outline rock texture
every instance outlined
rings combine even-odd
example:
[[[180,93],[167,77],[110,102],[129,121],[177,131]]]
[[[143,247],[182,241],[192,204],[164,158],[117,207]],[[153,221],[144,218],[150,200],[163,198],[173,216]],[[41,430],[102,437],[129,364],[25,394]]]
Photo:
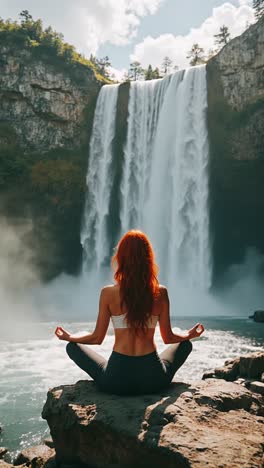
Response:
[[[262,310],[257,310],[259,311],[255,311],[253,315],[248,318],[252,318],[255,322],[261,322],[259,323],[263,322],[264,324],[264,311]]]
[[[14,462],[14,466],[18,466],[23,464],[27,464],[29,467],[29,464],[39,466],[39,467],[45,465],[45,463],[53,457],[55,456],[55,451],[51,448],[46,445],[37,445],[39,446],[34,446],[24,449],[17,457]]]
[[[220,73],[220,77],[222,84],[225,97],[233,109],[240,110],[248,104],[264,98],[264,28],[262,19],[256,24],[248,28],[244,34],[235,38],[223,48],[217,56],[211,59],[216,63]]]
[[[264,254],[264,221],[261,215],[264,209],[263,189],[264,165],[264,58],[263,50],[264,32],[264,17],[255,24],[251,26],[240,36],[232,40],[214,57],[207,64],[208,100],[208,126],[210,146],[210,175],[209,179],[210,191],[210,221],[213,243],[214,275],[215,285],[225,272],[225,280],[230,284],[233,280],[232,276],[226,277],[226,270],[230,265],[243,262],[247,251],[250,247],[257,250],[257,254]],[[251,264],[256,260],[249,259]],[[256,250],[252,250],[252,257]]]
[[[0,447],[0,459],[4,457],[3,456],[8,452],[8,449],[4,447]]]
[[[19,145],[28,151],[47,152],[52,149],[64,147],[68,149],[79,148],[86,138],[85,132],[86,124],[86,111],[90,105],[94,106],[94,100],[102,84],[96,78],[92,70],[79,64],[76,68],[74,76],[62,66],[56,66],[50,61],[44,61],[37,58],[28,50],[4,44],[0,48],[0,98],[1,102],[0,111],[0,122],[11,125],[17,134]]]
[[[47,420],[55,446],[57,458],[62,467],[67,465],[78,466],[82,463],[86,466],[101,467],[119,466],[184,467],[198,466],[219,467],[262,467],[263,453],[264,419],[261,415],[263,404],[260,396],[237,384],[215,379],[209,379],[205,381],[190,384],[182,383],[172,383],[168,390],[156,395],[147,395],[140,397],[118,397],[98,392],[93,382],[79,381],[75,385],[61,386],[50,390],[42,414],[43,418]]]
[[[213,371],[208,371],[203,375],[203,379],[212,377],[224,379],[228,381],[235,381],[241,377],[249,379],[253,379],[261,381],[262,375],[264,371],[264,351],[258,351],[256,352],[247,354],[243,356],[238,357],[234,359],[226,361],[223,367],[214,369]],[[246,380],[242,379],[243,383]]]

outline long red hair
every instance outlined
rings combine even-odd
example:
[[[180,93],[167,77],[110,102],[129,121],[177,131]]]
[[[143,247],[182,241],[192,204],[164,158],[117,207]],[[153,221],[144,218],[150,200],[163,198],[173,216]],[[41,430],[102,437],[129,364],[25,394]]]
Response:
[[[121,239],[118,244],[116,252],[112,259],[112,263],[115,268],[114,278],[120,287],[121,309],[125,309],[127,324],[133,328],[146,330],[147,326],[147,321],[151,314],[154,301],[159,293],[159,283],[157,278],[158,268],[155,262],[153,248],[147,236],[142,232],[138,230],[129,230]]]

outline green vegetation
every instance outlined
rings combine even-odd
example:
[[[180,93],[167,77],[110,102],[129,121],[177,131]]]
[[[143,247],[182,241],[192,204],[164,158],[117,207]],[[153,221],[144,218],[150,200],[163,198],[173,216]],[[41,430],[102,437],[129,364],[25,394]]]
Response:
[[[80,234],[80,229],[86,190],[85,176],[87,168],[87,147],[76,150],[55,149],[44,154],[26,153],[19,147],[15,133],[11,126],[6,124],[0,124],[0,179],[1,213],[11,220],[17,217],[31,217],[34,221],[31,243],[36,251],[36,264],[43,279],[48,279],[64,271],[75,274],[79,269],[81,257]]]
[[[50,27],[43,29],[41,18],[35,21],[26,9],[20,13],[20,21],[4,20],[0,18],[0,44],[7,44],[11,47],[19,47],[30,51],[36,57],[58,66],[62,69],[66,69],[70,73],[72,78],[80,79],[80,74],[78,74],[78,69],[85,67],[89,73],[94,73],[97,79],[106,83],[111,83],[107,69],[111,62],[105,63],[103,67],[100,59],[94,60],[87,60],[83,55],[79,54],[73,46],[64,41],[62,34],[57,32]]]
[[[223,25],[220,29],[219,33],[214,35],[215,39],[215,44],[220,47],[226,45],[227,43],[230,39],[230,34],[227,26]]]
[[[205,62],[204,49],[201,47],[200,47],[198,43],[195,43],[187,54],[187,58],[190,59],[190,64],[191,66],[195,66],[201,64]]]
[[[145,71],[144,77],[146,81],[149,80],[161,78],[160,73],[158,68],[153,69],[151,65],[149,65],[147,69]]]

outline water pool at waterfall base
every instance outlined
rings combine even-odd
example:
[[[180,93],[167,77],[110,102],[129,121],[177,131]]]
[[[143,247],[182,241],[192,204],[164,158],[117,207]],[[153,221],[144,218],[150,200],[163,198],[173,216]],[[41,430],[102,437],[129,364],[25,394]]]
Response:
[[[54,332],[57,322],[30,322],[22,324],[17,323],[16,327],[22,327],[24,336],[19,339],[6,338],[0,331],[0,424],[2,428],[0,435],[0,446],[5,446],[9,449],[12,459],[24,447],[36,445],[50,434],[46,422],[40,417],[48,389],[60,385],[73,384],[79,380],[90,379],[87,375],[74,364],[66,355],[65,348],[66,343],[60,341],[55,337]],[[202,337],[193,341],[193,351],[182,368],[175,374],[174,381],[187,381],[199,380],[205,371],[223,365],[225,360],[244,354],[258,350],[263,349],[264,341],[263,324],[258,324],[245,317],[233,317],[229,316],[209,317],[204,316],[201,320],[206,328]],[[94,350],[100,353],[107,359],[110,355],[114,339],[113,330],[111,326],[101,346],[93,346]],[[199,320],[197,316],[172,318],[172,324],[174,331],[188,329]],[[95,322],[70,322],[64,324],[65,328],[74,333],[93,330]],[[158,328],[154,334],[158,351],[162,351],[167,345],[163,344]]]

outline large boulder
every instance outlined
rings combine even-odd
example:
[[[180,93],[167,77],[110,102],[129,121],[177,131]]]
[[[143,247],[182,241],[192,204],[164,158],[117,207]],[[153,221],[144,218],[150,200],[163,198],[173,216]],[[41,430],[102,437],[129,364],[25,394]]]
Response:
[[[248,318],[252,318],[255,322],[264,322],[264,310],[258,310],[256,311],[255,311],[253,315]]]
[[[56,452],[56,458],[62,467],[71,464],[98,467],[123,466],[180,467],[203,466],[216,467],[261,466],[263,453],[264,419],[261,415],[263,408],[261,397],[242,386],[219,379],[210,379],[190,384],[184,383],[172,383],[168,389],[158,394],[133,397],[123,397],[105,394],[97,390],[94,383],[90,381],[80,381],[73,385],[60,386],[49,391],[42,415],[48,421]]]
[[[257,351],[257,352],[246,354],[248,355],[241,356],[231,360],[227,360],[223,367],[214,369],[214,371],[208,371],[203,374],[203,379],[215,377],[229,381],[234,381],[241,377],[249,379],[253,379],[261,381],[264,370],[264,351]]]

